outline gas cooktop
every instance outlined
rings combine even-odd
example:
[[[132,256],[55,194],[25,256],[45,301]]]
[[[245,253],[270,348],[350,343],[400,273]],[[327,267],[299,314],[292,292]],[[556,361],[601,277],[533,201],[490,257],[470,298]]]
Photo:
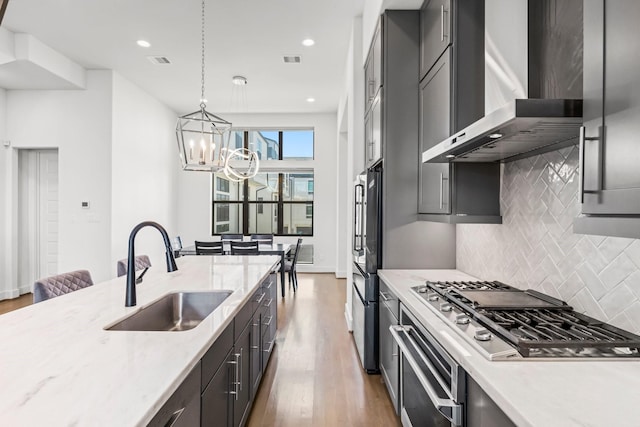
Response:
[[[521,290],[497,281],[428,282],[424,285],[411,288],[425,304],[447,321],[462,336],[490,360],[504,360],[528,358],[601,358],[606,359],[640,357],[640,337],[631,333],[577,312],[564,302],[534,290]]]

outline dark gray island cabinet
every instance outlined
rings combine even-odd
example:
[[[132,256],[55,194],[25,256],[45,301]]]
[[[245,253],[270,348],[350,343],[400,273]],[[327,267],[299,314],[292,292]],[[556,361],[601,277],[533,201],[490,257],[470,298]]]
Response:
[[[277,319],[276,288],[276,276],[273,272],[262,283],[210,347],[188,376],[150,422],[149,426],[192,426],[236,427],[245,425],[252,407],[253,401],[272,352],[275,341]]]

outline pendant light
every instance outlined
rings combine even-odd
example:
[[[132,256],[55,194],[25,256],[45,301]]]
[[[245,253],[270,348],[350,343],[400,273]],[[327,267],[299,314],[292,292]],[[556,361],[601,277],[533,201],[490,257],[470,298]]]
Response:
[[[189,171],[201,171],[214,172],[222,170],[231,179],[235,181],[241,181],[256,175],[259,167],[258,154],[243,148],[229,151],[229,140],[233,124],[206,110],[205,85],[205,0],[202,0],[201,21],[201,94],[199,110],[179,117],[177,121],[176,132],[178,147],[183,169]]]

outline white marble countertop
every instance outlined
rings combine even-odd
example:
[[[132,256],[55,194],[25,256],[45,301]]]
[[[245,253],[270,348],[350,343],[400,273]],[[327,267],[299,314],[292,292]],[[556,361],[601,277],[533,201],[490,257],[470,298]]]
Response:
[[[278,261],[280,256],[181,257],[177,259],[178,271],[166,274],[163,264],[150,269],[141,284],[137,285],[137,307],[124,307],[126,282],[124,276],[0,316],[0,426],[145,426],[184,379]],[[102,329],[171,291],[204,291],[208,290],[231,290],[235,292],[195,329],[179,332],[145,332],[109,331]]]
[[[487,393],[518,426],[545,427],[609,427],[640,426],[640,360],[602,361],[570,360],[535,361],[531,360],[511,361],[489,361],[472,347],[412,293],[409,288],[422,284],[426,280],[478,280],[457,270],[380,270],[379,275],[391,288],[408,308]]]

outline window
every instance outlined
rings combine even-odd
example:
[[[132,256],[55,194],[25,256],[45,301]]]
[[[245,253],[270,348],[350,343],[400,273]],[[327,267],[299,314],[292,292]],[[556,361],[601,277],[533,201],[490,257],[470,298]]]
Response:
[[[222,174],[213,174],[212,217],[212,234],[219,234],[225,232],[234,232],[246,234],[259,233],[268,233],[280,235],[313,235],[313,215],[314,175],[313,170],[298,170],[297,166],[295,170],[283,170],[275,172],[262,172],[250,179],[238,183],[229,180]],[[229,144],[231,149],[244,147],[256,151],[260,160],[275,162],[283,160],[303,162],[314,159],[314,129],[235,129],[231,131]]]
[[[300,235],[309,236],[313,235],[313,193],[309,193],[309,188],[313,188],[314,175],[313,171],[297,171],[295,172],[265,172],[259,173],[254,177],[238,184],[245,188],[234,191],[230,188],[230,199],[222,198],[225,194],[216,191],[213,198],[213,222],[212,226],[213,234],[219,234],[223,232],[237,232],[245,234],[261,233],[281,235]],[[217,174],[213,174],[214,180],[224,179]],[[243,196],[235,200],[233,194],[239,194]],[[231,186],[237,183],[231,182]]]

